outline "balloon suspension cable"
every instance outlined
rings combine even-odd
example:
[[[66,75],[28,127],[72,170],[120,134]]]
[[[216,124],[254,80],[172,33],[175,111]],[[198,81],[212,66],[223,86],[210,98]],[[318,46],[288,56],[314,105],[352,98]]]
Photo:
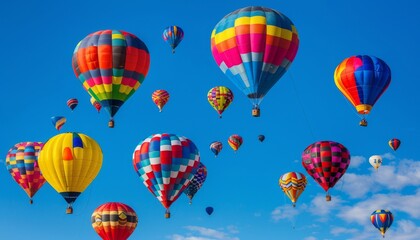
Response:
[[[69,204],[66,210],[66,214],[73,214],[73,209],[71,205],[72,204]]]
[[[166,219],[170,218],[170,213],[169,209],[170,208],[166,209],[165,214],[165,218],[168,218]]]

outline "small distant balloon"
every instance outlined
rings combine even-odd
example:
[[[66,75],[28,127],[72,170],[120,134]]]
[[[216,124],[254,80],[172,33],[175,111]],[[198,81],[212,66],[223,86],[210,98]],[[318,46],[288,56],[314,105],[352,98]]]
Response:
[[[92,105],[98,112],[99,113],[102,107],[102,105],[93,97],[91,97],[90,100],[90,102]]]
[[[233,92],[228,88],[223,86],[217,86],[211,89],[210,89],[207,95],[208,101],[211,106],[218,112],[220,119],[222,116],[222,114],[228,107],[232,102],[234,98]]]
[[[379,155],[374,155],[369,158],[369,162],[375,169],[376,170],[381,166],[382,162],[382,157]]]
[[[391,226],[393,222],[393,214],[388,210],[387,210],[380,209],[373,212],[370,217],[371,221],[375,228],[376,228],[379,230],[383,237],[385,237],[385,233]]]
[[[168,101],[170,97],[169,93],[165,90],[157,90],[152,93],[152,99],[153,101],[159,109],[159,113],[160,111],[161,113],[162,109]]]
[[[222,149],[223,148],[223,144],[222,143],[218,141],[215,141],[210,144],[210,149],[215,155],[215,157],[217,157],[219,153]]]
[[[207,177],[207,169],[205,165],[201,162],[199,162],[198,168],[194,175],[194,176],[188,185],[184,192],[190,200],[190,205],[192,202],[192,200],[199,189],[200,190],[205,181]]]
[[[59,131],[60,131],[62,127],[66,122],[66,118],[62,116],[53,116],[52,118],[51,116],[52,123],[55,128]]]
[[[78,104],[78,100],[75,98],[70,98],[67,102],[67,106],[73,111],[77,106]]]
[[[389,141],[388,143],[391,148],[395,151],[398,149],[401,143],[402,142],[398,139],[394,138],[390,140]]]
[[[228,143],[232,149],[236,152],[239,148],[242,145],[243,141],[242,137],[236,134],[231,135],[228,139]]]
[[[170,26],[166,28],[165,28],[162,35],[164,41],[168,43],[172,49],[172,53],[175,53],[175,49],[180,43],[183,39],[184,37],[184,33],[182,29],[178,26]]]
[[[260,142],[263,142],[265,140],[265,136],[263,135],[259,135],[258,138]]]
[[[214,209],[213,207],[206,207],[206,209],[205,210],[208,215],[211,215],[213,213]]]

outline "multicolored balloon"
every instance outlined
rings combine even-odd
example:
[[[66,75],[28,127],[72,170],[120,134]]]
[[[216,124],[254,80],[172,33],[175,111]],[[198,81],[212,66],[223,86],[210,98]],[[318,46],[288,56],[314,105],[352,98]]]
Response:
[[[310,145],[303,151],[302,156],[302,164],[308,173],[327,193],[326,200],[330,201],[332,197],[328,194],[328,190],[333,187],[337,182],[345,173],[350,163],[350,154],[346,147],[341,144],[337,142],[331,141],[320,141],[314,143]]]
[[[115,30],[103,30],[90,34],[78,43],[74,51],[72,61],[72,65],[75,75],[81,82],[85,90],[101,104],[109,113],[111,118],[108,124],[109,127],[114,127],[114,122],[113,118],[125,101],[129,99],[142,84],[148,72],[150,64],[150,57],[148,49],[144,42],[134,35],[128,32]]]
[[[279,180],[279,184],[281,188],[288,198],[292,201],[293,205],[294,208],[299,197],[303,192],[304,191],[307,184],[307,180],[304,174],[297,172],[289,172],[282,175]]]
[[[77,106],[78,104],[78,100],[75,98],[70,98],[67,102],[67,106],[73,111]]]
[[[164,41],[168,43],[172,49],[172,53],[175,53],[175,49],[183,39],[184,37],[184,33],[182,29],[180,27],[176,26],[170,26],[166,28],[165,28],[162,35]]]
[[[215,141],[210,144],[210,149],[215,155],[216,158],[222,149],[223,147],[223,144],[222,143],[218,141]]]
[[[13,178],[22,188],[26,193],[30,199],[31,205],[33,202],[32,198],[36,193],[43,185],[46,181],[43,176],[38,165],[38,158],[39,152],[45,144],[41,142],[21,142],[14,145],[8,152],[6,156],[6,167],[9,172]]]
[[[135,170],[149,191],[159,200],[166,210],[165,217],[169,219],[170,215],[169,207],[177,200],[180,195],[188,186],[194,175],[198,169],[198,165],[200,161],[199,151],[194,143],[186,137],[178,136],[174,134],[163,133],[161,134],[155,134],[150,136],[138,144],[133,153],[133,165]]]
[[[381,166],[382,162],[382,157],[379,155],[374,155],[369,158],[369,162],[375,169],[376,170]]]
[[[165,90],[157,90],[152,93],[152,99],[155,104],[156,104],[159,109],[159,113],[160,111],[161,113],[162,109],[168,101],[170,97],[169,93]]]
[[[250,99],[253,104],[252,116],[260,117],[260,112],[259,105],[265,96],[284,74],[288,69],[296,56],[299,45],[299,38],[296,28],[292,22],[288,17],[273,9],[256,6],[252,6],[239,9],[227,15],[217,23],[211,34],[211,50],[215,61],[224,74]]]
[[[385,233],[391,226],[393,222],[393,214],[388,210],[387,210],[380,209],[373,212],[370,217],[372,224],[379,230],[383,237],[385,237]]]
[[[97,233],[102,239],[111,240],[127,240],[134,231],[137,226],[138,222],[138,218],[136,212],[129,206],[123,203],[115,202],[108,202],[97,207],[92,214],[91,219],[92,226]]]
[[[398,139],[394,138],[390,140],[389,141],[388,143],[391,148],[395,151],[398,149],[401,143],[402,142]]]
[[[242,145],[243,141],[242,137],[236,134],[231,135],[228,139],[228,143],[232,149],[236,152],[239,148]]]
[[[213,213],[214,209],[213,207],[206,207],[206,209],[205,210],[208,215],[211,215]]]
[[[198,168],[192,179],[187,187],[184,191],[185,195],[186,194],[190,201],[189,203],[191,204],[192,202],[192,200],[195,195],[201,188],[207,177],[207,169],[205,165],[201,162],[199,162]]]
[[[66,118],[63,116],[55,116],[51,117],[51,120],[53,125],[58,131],[61,130],[62,126],[66,123]]]
[[[228,88],[223,86],[217,86],[211,89],[210,89],[207,95],[208,101],[213,108],[219,113],[219,117],[221,118],[223,113],[232,102],[234,98],[233,92]]]
[[[258,138],[259,141],[262,142],[265,140],[265,136],[263,135],[259,135]]]
[[[97,101],[96,100],[94,97],[91,97],[90,100],[90,102],[98,112],[99,113],[102,107],[101,104]]]
[[[361,55],[357,55],[345,59],[336,67],[334,75],[335,83],[337,87],[341,92],[356,109],[359,114],[364,115],[369,114],[374,105],[386,90],[391,82],[391,71],[388,65],[382,60],[373,56]],[[367,121],[363,115],[360,125],[363,126],[367,126]]]
[[[72,205],[80,194],[84,191],[97,175],[101,169],[103,156],[102,151],[98,143],[93,139],[85,134],[72,132],[55,135],[47,141],[39,154],[39,166],[42,173],[46,180],[65,200],[68,204],[66,213],[70,215],[73,211]]]

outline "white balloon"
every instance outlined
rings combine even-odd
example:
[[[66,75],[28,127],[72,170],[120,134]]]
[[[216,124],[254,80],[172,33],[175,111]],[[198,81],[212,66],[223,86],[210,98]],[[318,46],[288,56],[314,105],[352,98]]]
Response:
[[[375,169],[376,170],[381,166],[382,162],[382,157],[378,155],[374,155],[369,158],[369,162]]]

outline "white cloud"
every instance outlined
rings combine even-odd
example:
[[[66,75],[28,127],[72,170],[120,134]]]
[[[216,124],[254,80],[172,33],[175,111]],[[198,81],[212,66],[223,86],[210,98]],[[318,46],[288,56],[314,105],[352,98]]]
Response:
[[[383,159],[394,160],[395,158],[395,156],[391,153],[384,153],[386,154],[382,154],[381,156]]]
[[[366,158],[362,156],[351,156],[351,158],[349,168],[357,168],[362,164],[365,162],[366,162]]]
[[[343,184],[341,190],[348,194],[350,198],[360,198],[366,196],[366,194],[373,191],[374,192],[376,192],[380,189],[376,189],[375,185],[377,185],[373,179],[374,172],[372,175],[359,175],[352,173],[346,173],[341,180]]]
[[[321,216],[323,216],[327,217],[331,211],[336,211],[336,209],[344,202],[337,196],[332,196],[332,201],[326,201],[325,196],[326,195],[321,195],[319,194],[311,201],[310,206],[308,209],[311,213],[320,217],[318,220],[323,221],[327,220]]]
[[[168,237],[168,239],[173,240],[239,240],[239,238],[237,237],[231,237],[230,234],[226,233],[222,231],[212,229],[198,226],[185,226],[184,228],[190,231],[183,235],[178,234],[174,234]],[[229,233],[234,234],[239,233],[238,229],[234,226],[228,226],[227,229]]]
[[[290,205],[286,205],[280,206],[276,208],[271,212],[271,216],[273,220],[277,222],[278,221],[281,219],[286,219],[293,220],[297,214],[298,215],[300,212],[300,210],[302,210],[306,208],[306,205],[302,204],[300,207],[299,205],[299,209]]]
[[[385,234],[385,239],[411,240],[418,240],[420,233],[420,227],[413,222],[408,220],[401,220],[396,222],[389,228]],[[352,240],[365,240],[378,239],[382,239],[380,232],[371,225],[362,231],[356,233],[351,237],[345,239]]]
[[[330,229],[330,233],[336,236],[343,234],[349,234],[349,233],[353,234],[358,232],[358,230],[354,228],[337,227],[332,226],[331,231]]]
[[[318,239],[312,236],[310,236],[303,239],[306,240],[316,240]]]

